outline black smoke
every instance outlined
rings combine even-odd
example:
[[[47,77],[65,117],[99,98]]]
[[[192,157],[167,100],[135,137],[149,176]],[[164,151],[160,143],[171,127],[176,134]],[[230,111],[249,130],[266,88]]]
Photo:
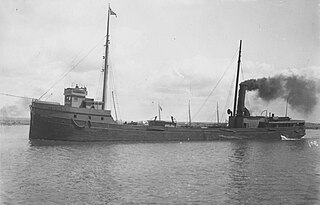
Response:
[[[258,97],[267,102],[277,99],[281,98],[288,102],[289,105],[295,110],[299,112],[308,114],[312,112],[317,103],[317,91],[316,82],[307,78],[303,76],[294,75],[290,76],[278,75],[277,76],[265,78],[255,79],[251,79],[243,82],[240,84],[246,85],[248,91],[257,91]]]

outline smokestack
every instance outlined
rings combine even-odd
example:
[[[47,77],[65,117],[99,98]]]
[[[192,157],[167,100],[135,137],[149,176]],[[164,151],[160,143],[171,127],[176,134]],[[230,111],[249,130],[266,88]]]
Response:
[[[241,82],[239,92],[238,103],[237,112],[237,116],[243,116],[243,113],[245,105],[245,94],[247,89],[247,85],[246,85],[242,83]]]

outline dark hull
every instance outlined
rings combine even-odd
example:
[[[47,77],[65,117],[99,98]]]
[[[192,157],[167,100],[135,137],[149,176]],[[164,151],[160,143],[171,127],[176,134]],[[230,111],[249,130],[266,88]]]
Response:
[[[175,127],[157,127],[138,125],[120,125],[114,122],[109,112],[95,110],[74,108],[68,109],[60,105],[53,105],[42,103],[33,103],[31,107],[31,117],[29,139],[61,140],[64,141],[204,141],[215,140],[238,139],[249,139],[280,140],[282,135],[288,138],[300,138],[305,135],[305,131],[304,127],[261,128],[248,129],[244,128],[197,128]]]

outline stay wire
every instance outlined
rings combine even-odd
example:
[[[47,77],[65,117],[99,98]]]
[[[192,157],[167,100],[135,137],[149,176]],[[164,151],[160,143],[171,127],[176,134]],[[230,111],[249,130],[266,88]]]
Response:
[[[96,95],[95,95],[97,99],[101,97],[101,92],[102,80],[103,72],[100,72],[98,83],[99,84],[95,87],[97,87],[96,91]]]
[[[37,99],[39,100],[45,95],[57,84],[63,79],[72,71],[77,68],[80,63],[94,51],[92,50],[94,50],[100,45],[101,41],[105,39],[105,35],[104,38],[99,41],[87,54],[78,61],[78,63],[77,63],[70,69],[60,78],[42,95]]]
[[[229,69],[232,64],[232,62],[233,62],[236,55],[238,51],[238,49],[237,49],[234,54],[229,64],[220,78],[216,84],[207,97],[204,102],[200,107],[198,111],[196,113],[192,118],[192,120],[198,115],[204,106],[207,102],[209,98],[210,98],[212,94],[219,84],[225,75],[226,73]]]
[[[114,100],[115,106],[117,110],[117,114],[119,118],[120,122],[121,120],[120,108],[117,95],[116,81],[115,79],[116,73],[115,75],[115,70],[112,65],[112,63],[110,67],[111,69],[110,68],[111,73],[110,71],[112,81],[111,82],[112,84],[112,88],[114,92]]]
[[[28,97],[15,95],[4,93],[0,93],[0,95],[3,95],[13,97],[27,99],[32,100],[36,98],[34,98]]]
[[[231,82],[230,86],[226,102],[223,110],[224,110],[222,115],[221,118],[222,119],[226,118],[225,117],[226,112],[224,111],[228,108],[227,107],[233,106],[229,104],[232,104],[232,101],[230,100],[232,93],[234,85],[234,81],[232,81],[232,84]],[[236,71],[235,71],[233,76],[232,79],[235,79]]]
[[[240,66],[241,73],[242,81],[245,80],[243,68],[242,63]],[[246,98],[246,102],[250,111],[251,108],[249,98]]]

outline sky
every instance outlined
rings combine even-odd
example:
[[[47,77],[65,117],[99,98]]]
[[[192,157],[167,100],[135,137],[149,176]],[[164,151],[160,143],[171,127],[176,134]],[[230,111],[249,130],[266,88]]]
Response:
[[[88,87],[89,97],[101,100],[102,75],[104,48],[104,38],[106,30],[106,16],[109,2],[117,17],[111,15],[110,24],[110,73],[107,106],[115,116],[111,93],[114,91],[118,117],[124,121],[153,119],[158,113],[158,104],[162,106],[161,118],[168,121],[172,115],[180,122],[188,120],[188,104],[190,100],[192,121],[200,121],[215,122],[218,109],[221,122],[227,119],[226,109],[233,107],[235,77],[239,41],[243,39],[240,81],[252,78],[271,77],[277,75],[299,75],[316,82],[318,103],[312,113],[300,113],[289,106],[287,115],[296,119],[303,119],[310,122],[320,122],[320,34],[319,27],[320,1],[312,0],[307,1],[301,0],[197,0],[69,0],[1,0],[0,5],[0,23],[1,27],[0,38],[0,93],[28,97],[37,99],[45,93],[42,100],[58,102],[63,104],[63,89],[77,84]],[[30,100],[0,94],[0,116],[5,117],[28,117]],[[266,103],[258,98],[254,92],[247,93],[246,105],[253,115],[260,115],[263,109],[282,117],[285,113],[286,102],[280,99]]]

